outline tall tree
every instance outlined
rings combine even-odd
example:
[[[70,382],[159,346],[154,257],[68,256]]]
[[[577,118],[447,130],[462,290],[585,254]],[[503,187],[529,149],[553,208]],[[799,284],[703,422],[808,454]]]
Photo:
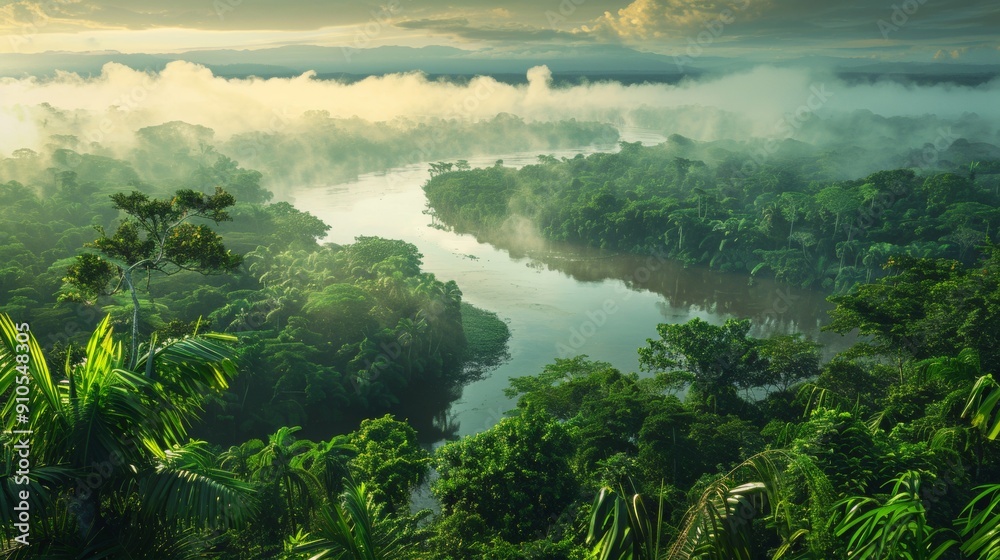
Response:
[[[235,199],[218,187],[212,196],[192,190],[179,190],[171,199],[156,199],[138,191],[111,194],[113,206],[127,215],[110,237],[102,227],[96,227],[101,237],[87,245],[97,251],[80,255],[68,269],[65,281],[72,289],[62,297],[69,300],[91,301],[101,294],[114,294],[124,286],[131,296],[133,310],[130,364],[134,366],[138,357],[139,319],[140,305],[137,293],[136,273],[146,273],[147,283],[154,272],[168,275],[187,270],[206,274],[236,271],[243,259],[226,249],[220,236],[207,225],[190,223],[196,217],[217,223],[230,220],[227,209],[235,204]]]
[[[835,215],[834,236],[839,229],[839,226],[842,216],[850,212],[856,211],[860,206],[862,202],[862,195],[857,190],[846,189],[834,185],[820,190],[815,196],[816,202],[825,210]]]
[[[759,355],[759,340],[748,336],[751,325],[749,320],[728,319],[722,326],[712,325],[696,317],[686,324],[660,324],[657,328],[660,340],[647,339],[647,347],[639,348],[639,363],[644,370],[658,373],[670,387],[680,388],[688,384],[701,398],[714,399],[717,405],[720,399],[730,396],[736,385],[743,388],[758,387],[765,384],[763,363]]]

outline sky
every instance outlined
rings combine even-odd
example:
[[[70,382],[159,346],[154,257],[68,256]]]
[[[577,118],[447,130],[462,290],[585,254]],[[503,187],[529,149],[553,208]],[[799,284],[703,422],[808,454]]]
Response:
[[[1000,63],[1000,2],[994,0],[525,0],[502,1],[466,0],[460,3],[449,0],[188,0],[152,3],[147,0],[0,0],[0,53],[37,53],[49,51],[115,51],[131,53],[159,53],[218,48],[251,49],[302,44],[362,48],[390,45],[414,46],[440,45],[499,52],[550,45],[626,46],[637,50],[675,56],[691,55],[709,49],[717,56],[743,56],[763,60],[816,55],[894,61]]]

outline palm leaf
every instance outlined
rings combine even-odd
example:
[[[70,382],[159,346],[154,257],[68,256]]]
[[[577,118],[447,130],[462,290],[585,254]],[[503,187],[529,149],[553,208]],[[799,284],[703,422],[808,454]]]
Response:
[[[146,515],[172,522],[208,527],[230,528],[245,523],[256,508],[252,495],[253,487],[249,484],[241,481],[228,471],[214,467],[212,455],[205,442],[193,441],[166,451],[164,459],[155,466],[155,471],[140,479],[136,485],[136,489],[143,502],[143,509]]]
[[[29,385],[28,404],[30,410],[28,426],[17,423],[16,407],[19,402],[13,398],[9,399],[2,411],[4,431],[29,429],[40,434],[57,431],[61,424],[59,420],[65,395],[52,377],[39,344],[32,332],[21,332],[9,315],[0,312],[0,394],[9,395],[19,385]],[[18,355],[25,355],[29,357],[27,364],[19,364],[17,360]],[[23,372],[26,368],[29,383],[18,383],[25,380]]]
[[[801,538],[810,533],[811,529],[801,526],[809,521],[796,519],[785,503],[784,471],[793,465],[802,471],[810,492],[810,500],[815,508],[821,508],[824,498],[829,492],[829,481],[811,465],[807,457],[781,450],[768,450],[749,458],[740,465],[708,486],[686,515],[680,533],[666,556],[671,559],[709,558],[728,559],[748,559],[752,557],[751,542],[752,519],[768,519],[775,526],[782,541],[781,554],[787,553]]]
[[[29,504],[33,528],[36,524],[35,520],[44,518],[52,512],[53,496],[61,486],[72,481],[77,473],[70,468],[58,466],[32,465],[28,484],[15,484],[17,465],[18,456],[13,446],[17,442],[9,440],[5,435],[2,442],[0,474],[0,540],[6,541],[13,538],[17,533],[14,528],[18,512],[14,508],[20,504],[19,491],[28,490],[30,497]]]
[[[228,388],[228,382],[237,374],[234,360],[236,355],[233,349],[226,345],[239,341],[235,336],[211,333],[169,341],[164,345],[142,354],[137,363],[151,363],[153,376],[169,390],[182,395],[197,395],[222,391]]]
[[[962,414],[963,418],[971,416],[971,422],[973,426],[979,428],[988,439],[994,440],[1000,437],[1000,387],[990,374],[989,374],[978,378],[974,385]]]
[[[340,503],[329,504],[319,512],[314,535],[300,535],[292,551],[299,553],[316,553],[309,560],[329,559],[372,560],[403,560],[412,557],[411,546],[404,541],[403,531],[398,522],[383,513],[382,507],[376,504],[373,496],[364,483],[355,485],[352,481],[346,481],[346,490],[342,493]]]
[[[845,515],[838,523],[834,534],[839,537],[848,536],[848,559],[887,558],[900,558],[910,560],[937,560],[958,542],[953,539],[940,539],[949,531],[928,526],[924,507],[921,498],[921,478],[918,472],[908,471],[893,481],[894,485],[891,497],[883,504],[871,497],[850,497],[839,503],[845,507]]]
[[[977,488],[980,492],[964,509],[959,521],[962,526],[961,531],[964,540],[960,548],[966,555],[984,560],[1000,560],[1000,483]],[[982,501],[986,506],[977,511],[977,507]]]
[[[635,555],[635,550],[638,546],[631,518],[627,511],[627,506],[623,498],[607,488],[602,488],[595,498],[592,508],[586,543],[591,546],[594,558],[598,560],[621,560],[632,559]]]

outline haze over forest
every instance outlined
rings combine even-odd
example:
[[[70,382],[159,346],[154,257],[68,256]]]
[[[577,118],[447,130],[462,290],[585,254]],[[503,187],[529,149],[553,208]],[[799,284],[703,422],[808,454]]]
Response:
[[[986,1],[649,0],[367,1],[184,0],[157,5],[129,0],[16,0],[0,4],[0,391],[4,403],[0,487],[0,553],[4,558],[355,559],[1000,558],[1000,387],[996,379],[1000,340],[1000,5]]]

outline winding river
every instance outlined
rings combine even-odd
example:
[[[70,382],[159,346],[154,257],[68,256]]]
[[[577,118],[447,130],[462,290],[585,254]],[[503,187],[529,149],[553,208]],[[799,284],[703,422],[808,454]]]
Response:
[[[466,385],[459,398],[451,403],[417,399],[397,415],[410,418],[425,439],[440,440],[442,434],[463,436],[483,431],[495,424],[514,403],[502,394],[510,377],[536,374],[556,357],[586,354],[592,359],[607,361],[623,371],[638,371],[637,348],[656,335],[656,325],[661,322],[682,323],[696,316],[717,324],[730,317],[753,318],[756,336],[777,332],[802,332],[822,342],[827,355],[845,347],[848,341],[836,334],[819,332],[831,307],[823,293],[798,289],[759,278],[752,286],[745,275],[718,272],[701,267],[686,268],[655,255],[625,255],[538,242],[502,249],[476,240],[473,236],[430,227],[422,185],[428,179],[426,162],[362,176],[352,182],[323,187],[302,188],[292,194],[296,208],[309,211],[333,227],[326,242],[349,243],[360,234],[399,239],[415,244],[424,256],[423,268],[443,280],[455,279],[469,303],[495,312],[511,326],[510,360],[484,378]],[[506,166],[523,166],[537,161],[537,151],[468,158],[472,166],[489,166],[501,158]],[[624,129],[622,139],[652,144],[665,141],[661,135]],[[601,149],[593,147],[551,153],[557,157],[572,157]]]

